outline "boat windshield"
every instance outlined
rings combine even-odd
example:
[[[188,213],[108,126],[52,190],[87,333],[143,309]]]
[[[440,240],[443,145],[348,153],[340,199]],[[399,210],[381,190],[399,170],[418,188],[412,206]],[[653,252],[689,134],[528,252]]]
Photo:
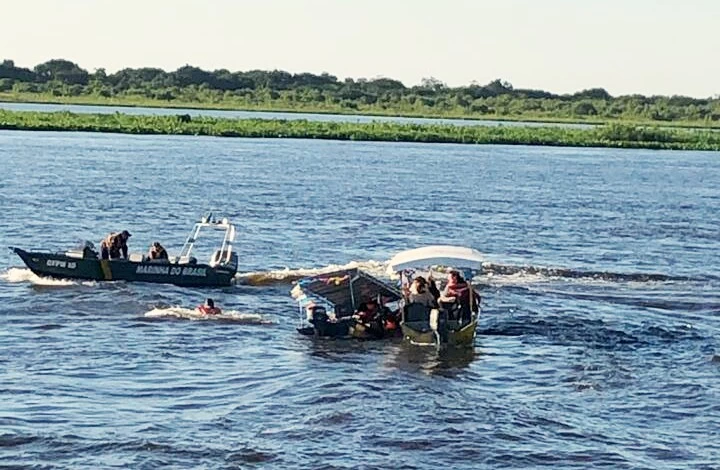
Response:
[[[200,263],[209,263],[210,265],[221,264],[226,264],[230,262],[233,249],[233,244],[235,237],[235,227],[225,218],[219,221],[214,221],[206,216],[201,222],[195,224],[180,253],[178,260],[181,263],[185,263],[192,262],[193,259]]]

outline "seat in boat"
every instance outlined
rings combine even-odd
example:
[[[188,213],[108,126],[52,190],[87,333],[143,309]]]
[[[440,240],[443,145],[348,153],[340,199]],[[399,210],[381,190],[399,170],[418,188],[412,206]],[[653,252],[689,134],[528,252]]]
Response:
[[[429,322],[430,310],[426,305],[418,303],[410,303],[404,307],[404,323],[413,329],[423,332],[431,330]]]

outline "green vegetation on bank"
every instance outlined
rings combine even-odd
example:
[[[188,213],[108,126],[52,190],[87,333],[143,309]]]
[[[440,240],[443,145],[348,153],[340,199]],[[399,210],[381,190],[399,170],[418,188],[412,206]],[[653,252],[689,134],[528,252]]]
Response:
[[[592,122],[602,123],[618,121],[673,126],[720,127],[720,97],[702,99],[680,96],[653,96],[631,95],[614,97],[602,88],[585,90],[569,95],[560,95],[540,90],[517,89],[507,82],[496,80],[486,85],[472,84],[460,87],[449,87],[435,78],[424,79],[419,86],[408,87],[399,81],[387,78],[340,80],[333,75],[293,74],[282,71],[263,71],[231,72],[227,70],[207,71],[187,65],[170,73],[158,68],[124,69],[109,75],[103,68],[90,72],[67,60],[55,59],[36,66],[32,69],[17,67],[11,59],[0,62],[0,100],[67,103],[285,111],[512,120]]]
[[[78,114],[66,112],[20,112],[0,110],[0,129],[27,130],[106,132],[136,134],[166,134],[235,137],[298,138],[369,141],[390,141],[440,143],[536,145],[698,150],[720,150],[720,132],[711,130],[697,130],[644,127],[617,123],[586,129],[566,128],[554,126],[535,127],[517,126],[465,126],[430,124],[404,124],[392,122],[353,123],[343,122],[323,122],[300,120],[229,119],[183,115],[170,116],[113,114]]]

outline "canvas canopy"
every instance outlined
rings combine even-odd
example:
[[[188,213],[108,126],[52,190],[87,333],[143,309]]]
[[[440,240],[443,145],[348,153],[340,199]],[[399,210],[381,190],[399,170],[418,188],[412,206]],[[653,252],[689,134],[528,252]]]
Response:
[[[356,268],[353,268],[301,279],[298,283],[299,290],[307,297],[317,297],[333,305],[337,313],[353,313],[361,303],[373,299],[381,298],[383,302],[395,302],[401,300],[401,293],[397,288],[370,275]]]
[[[483,258],[480,252],[471,248],[455,246],[435,245],[404,251],[397,254],[389,261],[389,270],[395,272],[399,272],[410,269],[421,269],[433,266],[447,266],[462,269],[473,269],[478,270],[482,269]]]

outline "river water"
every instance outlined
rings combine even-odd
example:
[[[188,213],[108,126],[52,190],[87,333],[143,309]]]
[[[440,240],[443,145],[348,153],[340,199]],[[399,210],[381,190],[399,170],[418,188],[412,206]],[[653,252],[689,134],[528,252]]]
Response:
[[[717,153],[503,146],[475,146],[2,131],[0,135],[0,245],[65,249],[79,239],[98,241],[109,231],[129,229],[131,250],[142,251],[158,239],[175,255],[196,218],[211,208],[237,222],[241,274],[233,287],[207,290],[148,284],[75,282],[37,278],[9,251],[0,252],[0,466],[39,468],[557,468],[720,469],[720,231],[720,160]],[[414,349],[397,342],[312,341],[295,333],[299,313],[289,294],[293,279],[339,266],[358,266],[383,277],[385,262],[399,250],[438,242],[471,246],[487,254],[486,272],[474,280],[483,296],[483,312],[473,350],[442,354]],[[227,313],[221,320],[198,320],[190,310],[210,294]]]

